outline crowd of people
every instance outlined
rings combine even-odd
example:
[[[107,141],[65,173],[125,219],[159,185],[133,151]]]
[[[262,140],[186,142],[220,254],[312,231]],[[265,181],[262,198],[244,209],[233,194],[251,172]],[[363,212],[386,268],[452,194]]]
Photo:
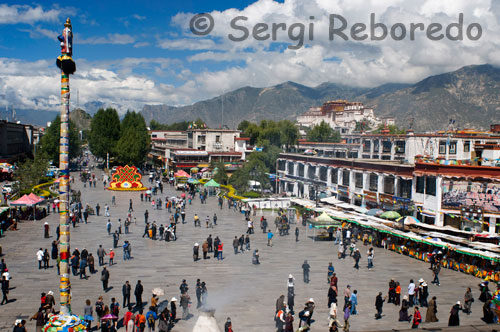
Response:
[[[105,225],[110,244],[72,250],[69,260],[72,275],[87,280],[97,275],[102,284],[102,292],[112,295],[108,304],[103,296],[85,301],[84,316],[88,326],[110,332],[123,328],[126,332],[163,331],[169,331],[182,319],[193,317],[190,311],[192,302],[190,294],[196,297],[196,309],[202,309],[209,305],[208,284],[197,278],[194,292],[190,292],[187,280],[183,280],[179,287],[179,293],[160,300],[164,293],[151,291],[150,301],[144,301],[143,296],[146,292],[140,279],[133,285],[128,281],[123,282],[121,303],[110,285],[114,264],[124,264],[132,258],[131,226],[142,229],[142,217],[137,225],[137,217],[144,212],[144,234],[137,241],[177,241],[186,227],[201,227],[209,229],[212,234],[195,243],[192,250],[194,262],[210,259],[224,260],[223,242],[218,229],[218,215],[213,211],[205,211],[201,217],[189,210],[193,200],[197,199],[204,205],[210,196],[202,187],[199,192],[195,186],[187,186],[185,190],[174,196],[163,196],[164,189],[158,174],[151,176],[152,194],[140,195],[140,203],[129,199],[126,211],[118,211],[115,194],[109,202],[100,202],[91,210],[89,204],[75,201],[70,216],[73,227],[83,227],[95,217],[100,216],[100,204],[104,204]],[[438,322],[438,297],[432,294],[424,278],[414,278],[406,282],[390,279],[387,290],[375,291],[375,320],[383,319],[384,304],[392,304],[399,312],[399,321],[409,323],[414,328],[418,328],[422,322]],[[224,239],[231,242],[236,257],[253,250],[251,262],[255,265],[260,265],[260,254],[253,241],[255,235],[254,220],[260,220],[261,236],[266,239],[268,246],[272,247],[274,234],[284,237],[293,234],[298,242],[300,231],[298,225],[291,233],[292,223],[283,209],[279,210],[272,230],[265,216],[256,216],[257,208],[236,200],[217,196],[218,209],[228,208],[238,213],[243,234]],[[346,276],[348,283],[345,289],[339,291],[339,277],[331,261],[326,268],[327,285],[325,295],[328,312],[329,331],[349,331],[351,322],[358,314],[358,301],[371,301],[371,294],[361,294],[362,299],[358,299],[358,291],[354,286],[355,281]],[[317,303],[306,294],[304,305],[296,305],[295,278],[291,273],[286,281],[287,290],[277,298],[274,319],[278,331],[308,331],[315,322],[313,318]],[[329,233],[330,238],[337,247],[339,260],[353,259],[353,269],[375,269],[375,248],[369,246],[365,238],[357,228],[345,227]],[[43,226],[43,238],[51,239],[51,248],[40,248],[35,254],[40,273],[55,266],[59,275],[58,228],[55,233],[58,237],[52,240],[49,227]],[[460,325],[460,312],[471,315],[474,299],[472,291],[469,287],[465,293],[450,309],[447,325],[454,326]],[[37,330],[47,322],[48,315],[55,310],[53,292],[42,293],[39,309],[30,319],[36,321]],[[480,294],[478,301],[482,302],[483,320],[487,323],[496,322],[497,318],[493,311],[492,295],[487,281],[480,284]],[[2,305],[8,302],[10,276],[6,264],[3,259],[1,265],[3,298]],[[433,285],[441,286],[439,279],[441,253],[437,251],[430,259],[430,268],[434,274]],[[310,265],[306,259],[302,265],[303,281],[306,285],[310,282]],[[149,212],[151,208],[164,217],[163,221],[151,220]],[[225,331],[233,331],[232,322],[229,318],[225,324]],[[86,181],[93,184],[86,190],[94,190],[96,179],[91,177]],[[116,257],[117,248],[123,248],[123,261]],[[359,264],[366,249],[366,266]],[[130,302],[133,293],[136,302]],[[342,292],[345,300],[341,304]],[[177,314],[178,305],[181,313]],[[95,256],[99,259],[96,265]]]

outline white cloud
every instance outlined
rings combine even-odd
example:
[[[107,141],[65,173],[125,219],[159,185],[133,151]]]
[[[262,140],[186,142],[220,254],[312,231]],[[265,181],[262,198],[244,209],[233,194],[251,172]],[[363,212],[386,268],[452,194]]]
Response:
[[[163,49],[180,50],[207,50],[216,49],[216,45],[214,41],[210,39],[188,38],[184,38],[180,39],[158,39],[157,46]]]
[[[73,98],[71,103],[76,103],[76,90],[79,90],[79,101],[82,106],[85,102],[100,101],[108,105],[115,105],[122,112],[128,109],[141,110],[143,105],[147,103],[157,103],[172,102],[182,99],[174,95],[175,90],[171,86],[158,83],[144,75],[137,74],[133,69],[142,68],[166,68],[179,65],[178,61],[160,58],[126,58],[121,60],[98,62],[89,62],[81,58],[77,63],[77,72],[69,78]],[[14,104],[17,109],[57,110],[60,102],[60,76],[53,60],[43,60],[31,62],[14,59],[0,58],[0,95],[5,95],[9,104]]]
[[[188,50],[186,58],[178,60],[159,58],[131,58],[94,62],[78,59],[77,72],[71,80],[73,92],[77,86],[80,92],[80,104],[97,100],[131,109],[141,109],[143,104],[165,103],[171,105],[187,104],[208,98],[245,86],[265,87],[291,80],[305,85],[314,86],[328,81],[355,86],[374,86],[390,82],[413,83],[430,75],[455,70],[465,65],[488,63],[500,66],[500,37],[497,33],[500,27],[500,7],[497,0],[478,0],[473,2],[465,0],[423,0],[419,2],[408,0],[287,0],[283,3],[269,0],[260,0],[241,10],[232,9],[211,12],[216,26],[208,37],[196,37],[188,29],[192,14],[178,14],[172,20],[172,24],[180,28],[152,41],[125,34],[112,34],[83,39],[76,35],[76,44],[127,44],[137,48],[152,45],[167,50]],[[391,39],[381,41],[329,40],[329,14],[339,14],[346,18],[350,27],[354,23],[370,24],[370,14],[374,12],[377,21],[390,26],[400,22],[408,26],[412,23],[422,23],[426,26],[433,22],[445,25],[456,21],[463,11],[465,25],[475,22],[480,23],[483,30],[482,38],[477,41],[431,41],[425,37],[425,33],[417,33],[416,40],[395,41]],[[56,109],[59,98],[59,78],[53,60],[28,62],[12,59],[0,59],[0,94],[5,94],[21,108]],[[304,46],[298,50],[287,49],[287,45],[298,43],[290,40],[287,31],[278,30],[275,43],[250,38],[241,42],[229,41],[228,33],[239,33],[230,27],[230,20],[239,15],[248,16],[245,26],[250,29],[257,23],[285,23],[288,30],[292,23],[304,23],[306,28]],[[55,32],[37,27],[30,32],[51,37]],[[307,37],[310,22],[314,23],[314,38],[310,41]]]
[[[32,24],[36,22],[53,22],[58,20],[60,16],[64,13],[69,14],[73,13],[73,10],[63,10],[60,8],[56,8],[45,10],[40,5],[36,6],[22,5],[14,5],[0,4],[0,24],[14,24],[23,23]]]
[[[101,36],[90,37],[88,38],[76,39],[79,44],[89,44],[93,45],[100,44],[115,44],[119,45],[132,44],[136,41],[135,37],[128,34],[110,33],[103,37]]]
[[[480,0],[472,2],[464,0],[425,1],[392,0],[288,0],[283,3],[267,0],[260,0],[241,10],[232,9],[211,12],[215,25],[210,35],[202,39],[210,43],[217,39],[215,48],[198,47],[199,52],[187,58],[192,62],[217,61],[222,62],[239,61],[245,63],[215,71],[206,71],[189,79],[195,84],[193,90],[202,91],[211,96],[246,85],[267,86],[289,80],[304,84],[313,85],[328,81],[357,86],[373,86],[389,82],[415,82],[429,75],[455,70],[466,65],[486,63],[500,65],[500,38],[497,32],[500,26],[494,0]],[[440,23],[444,26],[457,21],[459,13],[464,13],[464,35],[468,24],[479,23],[484,31],[479,41],[452,41],[448,40],[432,41],[426,38],[425,32],[417,32],[415,40],[409,40],[409,23],[423,23],[426,27],[431,23]],[[371,13],[375,14],[376,22],[381,22],[390,27],[396,23],[404,23],[408,30],[408,37],[402,41],[396,41],[390,38],[380,41],[354,41],[349,35],[349,29],[355,23],[363,23],[369,26]],[[237,22],[251,32],[256,23],[266,23],[269,27],[268,32],[272,37],[272,24],[286,23],[286,31],[277,28],[276,41],[258,41],[250,36],[245,41],[235,42],[228,39],[229,34],[240,36],[242,32],[231,28],[230,21],[237,16],[245,16],[249,20]],[[348,21],[348,27],[345,31],[350,40],[345,42],[337,36],[333,41],[329,40],[329,14],[340,14]],[[305,28],[304,39],[305,46],[297,50],[284,50],[278,43],[295,46],[298,42],[289,39],[289,26],[294,23],[303,23]],[[188,28],[192,13],[181,13],[172,18],[172,23],[181,28],[184,38],[194,37]],[[309,26],[313,22],[313,40],[308,40]],[[190,43],[180,44],[190,50]],[[340,58],[340,61],[329,61],[332,57]]]
[[[144,16],[142,16],[138,14],[135,14],[131,16],[137,20],[141,21],[146,19],[146,17]]]

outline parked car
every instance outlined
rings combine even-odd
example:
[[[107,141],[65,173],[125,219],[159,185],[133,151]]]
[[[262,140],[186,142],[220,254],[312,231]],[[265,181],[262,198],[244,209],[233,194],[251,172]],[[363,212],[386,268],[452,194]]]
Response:
[[[2,190],[2,194],[7,194],[9,195],[15,192],[16,188],[16,186],[17,182],[11,182],[3,185]]]

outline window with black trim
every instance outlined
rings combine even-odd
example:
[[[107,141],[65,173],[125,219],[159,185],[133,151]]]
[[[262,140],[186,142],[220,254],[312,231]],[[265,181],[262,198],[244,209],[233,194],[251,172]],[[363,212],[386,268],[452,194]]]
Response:
[[[349,181],[350,171],[348,170],[343,170],[342,179],[342,185],[345,186],[349,186]]]
[[[370,174],[369,181],[369,190],[372,191],[377,192],[378,190],[378,175],[376,174]]]
[[[444,141],[440,141],[439,144],[439,154],[444,154],[442,155],[446,154],[446,142]]]
[[[394,188],[395,178],[392,176],[386,176],[384,179],[384,193],[387,194],[393,195],[394,193]]]
[[[363,188],[363,174],[361,173],[355,173],[355,187],[358,188]]]
[[[425,190],[425,194],[433,196],[437,195],[436,194],[436,177],[434,176],[428,176],[426,177]]]
[[[424,194],[425,190],[425,178],[424,176],[420,176],[416,178],[416,192],[422,194]]]
[[[332,168],[331,171],[331,181],[333,184],[337,184],[338,182],[338,169],[336,168]]]
[[[470,152],[470,141],[465,141],[464,144],[464,152]]]
[[[450,141],[449,148],[449,154],[456,154],[456,152],[457,142],[455,141],[451,142]]]

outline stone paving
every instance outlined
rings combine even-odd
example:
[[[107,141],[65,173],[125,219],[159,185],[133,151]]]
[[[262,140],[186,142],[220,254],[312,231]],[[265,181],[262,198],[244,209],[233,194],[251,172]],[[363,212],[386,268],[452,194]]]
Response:
[[[149,209],[150,220],[165,224],[170,214],[165,210],[152,210],[150,203],[140,202],[139,193],[104,191],[101,185],[91,189],[76,183],[73,188],[82,190],[82,202],[94,206],[99,201],[102,214],[105,202],[110,205],[112,195],[116,195],[117,206],[110,209],[114,230],[118,218],[125,219],[130,197],[134,202],[134,214],[137,218],[137,225],[131,225],[131,234],[121,236],[119,247],[125,239],[131,241],[133,260],[122,261],[122,249],[117,249],[116,264],[109,268],[111,290],[104,294],[100,280],[100,270],[86,281],[72,276],[72,312],[82,314],[85,300],[89,299],[94,303],[100,294],[108,305],[112,296],[122,303],[121,288],[125,280],[130,280],[133,288],[139,278],[144,286],[143,301],[149,300],[151,290],[156,287],[164,288],[166,295],[159,300],[179,297],[179,285],[183,278],[187,279],[193,304],[191,310],[194,316],[186,321],[180,321],[172,331],[190,331],[197,320],[195,285],[197,277],[208,284],[208,304],[216,309],[215,316],[222,330],[226,317],[231,317],[235,331],[274,331],[274,311],[276,299],[287,291],[286,279],[290,272],[296,277],[296,312],[311,296],[317,302],[311,331],[326,331],[328,319],[326,273],[328,262],[333,262],[339,279],[339,303],[343,306],[343,290],[347,284],[358,290],[358,315],[351,317],[351,331],[407,329],[412,326],[398,321],[398,308],[391,304],[384,304],[384,317],[380,320],[374,320],[374,301],[379,291],[386,293],[389,279],[393,278],[401,282],[403,296],[411,278],[417,280],[422,276],[429,284],[430,297],[437,295],[439,323],[422,323],[423,328],[446,327],[451,306],[458,300],[462,301],[466,288],[470,285],[477,300],[479,279],[455,271],[441,270],[441,287],[431,284],[432,274],[425,263],[381,249],[375,249],[374,270],[366,269],[366,247],[359,243],[362,257],[359,271],[353,269],[352,259],[338,260],[336,247],[330,242],[313,240],[306,236],[306,228],[300,225],[300,241],[296,242],[294,236],[274,236],[274,247],[268,247],[266,236],[257,230],[251,237],[251,250],[258,248],[261,254],[261,265],[251,265],[251,252],[234,255],[232,244],[233,237],[245,233],[246,225],[243,215],[228,209],[219,210],[213,197],[205,205],[201,205],[198,198],[187,209],[186,224],[179,224],[177,229],[179,238],[176,242],[153,241],[142,237],[144,226],[144,210]],[[7,232],[5,237],[0,239],[4,252],[4,257],[12,276],[10,297],[12,302],[0,307],[0,331],[10,328],[16,318],[27,318],[34,314],[38,306],[41,291],[53,290],[58,301],[58,277],[55,268],[39,271],[35,255],[39,247],[50,249],[59,216],[52,214],[42,221],[21,223],[17,232]],[[106,233],[106,217],[90,216],[88,224],[80,224],[71,229],[71,248],[87,249],[95,255],[100,243],[107,250],[112,247],[112,237]],[[192,248],[195,242],[202,244],[209,234],[218,235],[224,243],[224,261],[202,260],[193,263]],[[213,229],[193,228],[193,217],[196,212],[203,222],[206,215],[212,216],[215,211],[218,216],[218,225]],[[461,324],[481,326],[482,304],[476,300],[471,316],[461,314]],[[310,284],[303,283],[301,266],[305,258],[311,266]],[[52,238],[43,239],[43,221],[49,221]],[[167,185],[161,199],[179,194]],[[27,323],[28,331],[35,331],[35,325],[33,321]],[[265,212],[269,220],[274,220],[270,212]],[[298,327],[298,316],[293,326]],[[425,308],[421,313],[425,321]]]

